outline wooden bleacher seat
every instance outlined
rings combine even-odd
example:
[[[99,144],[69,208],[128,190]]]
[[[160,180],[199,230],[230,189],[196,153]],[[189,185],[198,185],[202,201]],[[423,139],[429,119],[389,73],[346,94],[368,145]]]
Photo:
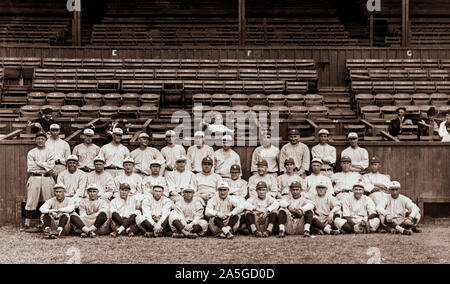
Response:
[[[20,111],[21,117],[25,117],[30,119],[39,118],[40,106],[32,105],[26,105],[22,107],[21,106]]]
[[[152,105],[141,105],[143,106],[139,107],[138,114],[139,112],[139,118],[155,118],[158,116],[159,110],[158,106]]]
[[[449,101],[450,96],[448,94],[442,93],[432,93],[430,97],[431,100],[431,104],[436,106],[447,105]]]
[[[285,106],[286,104],[286,96],[282,94],[272,94],[267,97],[268,101],[269,108],[270,107],[277,106]]]
[[[211,94],[211,100],[212,106],[230,106],[231,102],[231,96],[228,94],[221,93]]]
[[[29,94],[28,92],[27,98],[28,104],[33,105],[43,105],[47,102],[46,101],[47,94],[42,92],[30,92]]]
[[[94,105],[89,103],[81,107],[80,112],[80,117],[85,117],[94,118],[98,117],[100,108],[99,105]]]
[[[380,114],[380,109],[378,106],[372,105],[367,105],[363,107],[362,106],[361,111],[362,115],[365,119],[374,118],[379,118],[381,113]]]
[[[286,102],[289,107],[296,106],[300,106],[304,105],[305,97],[305,95],[303,94],[299,94],[291,93],[286,96]]]
[[[383,106],[380,108],[382,115],[382,117],[387,120],[389,120],[393,119],[397,117],[396,111],[398,107],[396,106]]]
[[[119,106],[113,105],[104,105],[100,107],[99,112],[100,117],[104,117],[105,118],[117,116],[119,112]]]
[[[65,104],[69,105],[73,105],[82,106],[84,101],[84,96],[82,93],[74,92],[69,92],[71,93],[67,93],[65,97]]]
[[[290,114],[293,119],[307,118],[308,116],[308,107],[302,106],[293,106],[289,107]]]
[[[375,100],[377,105],[381,107],[383,106],[387,106],[392,105],[394,101],[394,97],[392,94],[388,93],[377,93],[375,96]]]
[[[65,98],[65,94],[60,92],[50,92],[52,93],[48,93],[46,97],[47,104],[52,105],[58,106],[62,106],[64,103]]]
[[[212,102],[212,98],[211,94],[203,93],[193,94],[192,99],[194,104],[200,104],[207,105],[211,106]]]
[[[308,112],[311,119],[320,118],[325,118],[327,117],[329,113],[329,109],[327,107],[319,105],[314,105],[309,107],[308,108]]]
[[[323,104],[323,96],[316,94],[307,94],[305,97],[305,105],[308,106],[319,106]]]
[[[61,107],[61,112],[60,110],[61,117],[78,117],[79,115],[80,107],[76,105],[65,105]]]
[[[97,93],[88,93],[84,95],[84,104],[87,105],[94,106],[98,106],[102,105],[103,100],[103,96],[101,94]]]
[[[394,96],[394,105],[399,106],[410,105],[412,101],[412,98],[410,94],[406,93],[395,93]]]
[[[159,104],[160,96],[159,94],[145,93],[141,95],[141,105],[144,106],[155,106],[159,108]]]
[[[412,101],[413,105],[429,105],[430,101],[430,95],[423,93],[415,93],[410,97],[412,97]]]
[[[104,105],[110,106],[114,106],[119,107],[121,103],[122,96],[120,94],[116,93],[108,93],[103,95],[103,101]]]
[[[249,102],[249,99],[247,94],[245,94],[235,93],[230,96],[231,106],[247,106]]]
[[[248,103],[251,107],[259,105],[263,106],[267,106],[267,95],[260,93],[255,93],[257,94],[252,94],[248,95]]]

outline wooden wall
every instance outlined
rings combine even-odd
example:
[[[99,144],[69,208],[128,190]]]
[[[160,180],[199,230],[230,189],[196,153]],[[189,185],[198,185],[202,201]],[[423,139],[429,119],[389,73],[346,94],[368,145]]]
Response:
[[[420,198],[450,198],[450,154],[450,144],[437,143],[406,143],[384,142],[379,144],[367,143],[361,143],[369,152],[370,156],[376,156],[383,160],[382,172],[390,174],[391,178],[401,182],[404,194],[416,201]],[[2,142],[0,144],[0,224],[20,222],[20,210],[18,206],[19,202],[26,199],[26,187],[27,177],[26,160],[27,152],[35,146],[27,142],[22,143],[15,141]],[[244,169],[244,176],[248,178],[248,171],[254,147],[240,147],[235,149],[241,157],[241,161]],[[344,142],[335,144],[339,154],[346,146]]]
[[[51,57],[74,58],[156,58],[175,59],[179,58],[212,59],[225,58],[232,59],[314,59],[318,64],[320,87],[333,86],[348,86],[345,77],[345,65],[346,59],[375,59],[379,58],[394,59],[450,59],[450,49],[438,48],[375,48],[353,47],[336,47],[326,48],[316,47],[294,48],[287,47],[283,48],[250,47],[244,48],[234,47],[185,47],[181,48],[175,47],[165,47],[161,48],[155,47],[123,47],[119,48],[103,47],[49,47],[25,46],[21,47],[4,45],[0,45],[0,57]],[[116,50],[116,56],[112,55],[112,50]]]

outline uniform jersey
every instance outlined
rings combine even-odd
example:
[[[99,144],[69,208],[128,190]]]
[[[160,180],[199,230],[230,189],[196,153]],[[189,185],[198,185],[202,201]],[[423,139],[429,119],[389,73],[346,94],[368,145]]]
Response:
[[[280,201],[280,207],[285,208],[289,210],[296,209],[300,209],[304,212],[314,209],[314,205],[312,201],[305,198],[303,194],[298,198],[296,199],[291,195],[293,194],[289,194],[284,196],[283,197]]]
[[[186,170],[184,172],[180,172],[176,170],[171,172],[167,172],[166,176],[166,180],[168,185],[170,195],[179,194],[181,193],[181,188],[184,188],[190,185],[196,190],[197,190],[197,179],[195,174],[190,171]]]
[[[250,197],[254,196],[255,198],[256,196],[256,186],[258,182],[263,181],[267,184],[268,190],[268,194],[272,196],[272,197],[276,197],[279,191],[278,188],[278,183],[276,178],[272,175],[267,174],[263,176],[258,175],[260,174],[256,174],[249,178],[249,180],[248,185]]]
[[[250,197],[247,201],[245,205],[245,209],[252,211],[263,212],[273,212],[279,209],[280,205],[278,201],[274,198],[267,194],[265,198],[266,199],[261,199],[256,196],[252,197]]]
[[[94,158],[99,155],[100,151],[100,147],[94,144],[91,144],[88,146],[83,143],[82,144],[76,145],[73,150],[72,154],[78,156],[79,168],[84,168],[86,167],[92,170],[94,169]]]
[[[358,219],[367,220],[369,215],[376,213],[375,209],[375,205],[372,200],[368,197],[363,194],[359,200],[357,200],[352,193],[342,200],[342,211],[343,217],[360,218]]]
[[[67,157],[71,154],[71,152],[69,144],[65,141],[59,138],[56,140],[52,140],[54,139],[50,138],[46,141],[45,145],[49,150],[50,151],[54,153],[55,162],[59,160],[62,165],[65,165]]]
[[[316,176],[313,172],[311,175],[307,176],[305,180],[306,186],[305,192],[316,192],[316,188],[317,184],[321,181],[324,181],[327,185],[327,194],[334,194],[334,190],[333,188],[331,179],[327,177],[320,174]]]
[[[87,174],[81,170],[77,169],[74,173],[71,173],[67,170],[65,170],[58,175],[57,179],[57,183],[61,184],[61,183],[65,185],[66,189],[65,193],[66,197],[78,197],[82,198],[86,196],[85,190],[87,185]]]
[[[97,215],[101,212],[108,214],[109,210],[109,204],[108,202],[104,200],[99,198],[95,200],[90,200],[89,198],[85,198],[80,201],[79,206],[79,215],[80,217],[92,215]]]
[[[151,175],[151,173],[150,164],[152,160],[157,160],[162,163],[161,164],[161,174],[162,174],[165,168],[165,160],[162,154],[155,148],[151,147],[148,147],[144,150],[140,150],[142,149],[138,148],[134,150],[130,153],[131,158],[133,158],[134,162],[134,168],[136,172],[138,172],[143,173],[147,175]]]
[[[252,155],[251,170],[251,172],[256,172],[257,170],[257,161],[261,160],[262,159],[267,161],[268,165],[268,172],[271,173],[275,173],[279,171],[278,161],[279,157],[280,150],[276,147],[272,145],[269,145],[271,146],[267,148],[263,146],[260,146],[255,149]]]
[[[172,167],[175,171],[177,157],[182,156],[186,156],[186,152],[183,146],[174,143],[173,147],[167,146],[166,145],[163,149],[162,147],[161,153],[165,161],[165,165]]]
[[[151,217],[150,223],[159,221],[161,218],[165,219],[169,216],[172,206],[172,202],[168,197],[162,196],[158,201],[150,194],[145,197],[142,202],[142,213],[144,217],[150,219]]]
[[[363,174],[362,180],[365,186],[365,191],[370,193],[375,187],[376,184],[380,184],[385,186],[386,190],[388,189],[391,182],[390,178],[388,175],[384,175],[380,173],[368,173],[364,175]]]
[[[342,151],[341,156],[341,157],[348,156],[350,157],[352,162],[352,166],[360,167],[360,168],[364,169],[368,168],[369,164],[369,155],[367,150],[358,146],[355,150],[351,147],[348,147]]]
[[[97,174],[98,173],[94,171],[87,174],[87,184],[95,184],[99,186],[99,192],[98,196],[103,199],[108,200],[113,196],[115,185],[113,177],[108,173],[104,171],[101,172],[103,173]]]
[[[280,170],[284,172],[286,171],[284,165],[285,160],[289,158],[294,158],[295,167],[301,170],[305,171],[309,170],[310,164],[310,152],[308,146],[300,142],[295,145],[289,143],[283,146],[280,152]]]
[[[239,155],[234,151],[232,150],[225,151],[222,149],[218,149],[214,154],[214,172],[219,175],[223,178],[228,178],[231,176],[230,173],[230,169],[232,165],[236,164],[240,166],[241,166],[241,163]]]
[[[301,185],[303,190],[306,190],[306,180],[301,177],[297,174],[294,173],[290,175],[286,173],[277,177],[279,178],[277,179],[279,191],[282,195],[285,195],[290,193],[290,187],[291,183],[295,181],[300,182]]]
[[[244,198],[247,196],[248,190],[248,182],[240,178],[236,180],[232,180],[231,178],[227,179],[224,179],[228,184],[230,188],[229,194],[239,196]]]
[[[220,198],[218,194],[215,194],[208,202],[205,211],[205,216],[209,217],[213,217],[220,213],[226,215],[230,213],[233,215],[237,215],[243,212],[245,204],[237,197],[228,195],[225,199]]]
[[[336,162],[336,148],[328,144],[323,145],[319,144],[313,147],[312,146],[311,152],[312,158],[318,158],[322,160],[322,161],[326,160],[330,162],[330,164],[335,164]],[[322,169],[332,169],[331,165],[323,163],[325,164],[322,165]]]
[[[193,222],[194,224],[198,223],[202,218],[203,220],[203,215],[204,207],[203,207],[201,199],[199,198],[194,197],[192,201],[190,202],[186,202],[183,198],[177,199],[174,205],[174,210],[178,216],[182,217],[188,223]]]
[[[337,194],[344,190],[351,190],[353,189],[353,185],[360,181],[362,177],[359,173],[355,172],[341,172],[333,174],[332,181],[335,185],[334,186],[334,192]]]
[[[167,182],[165,177],[161,176],[153,177],[155,176],[147,176],[143,178],[142,183],[142,188],[143,194],[151,194],[151,191],[154,185],[157,184],[164,186],[164,196],[169,197],[169,190]]]
[[[201,172],[202,170],[202,159],[207,156],[214,157],[214,152],[213,148],[206,144],[199,148],[195,145],[192,146],[188,148],[187,155],[187,160],[186,169],[189,169],[194,172]]]
[[[211,198],[217,191],[218,184],[222,181],[222,180],[221,176],[215,173],[210,172],[207,176],[203,172],[199,172],[201,173],[196,174],[197,184],[197,194],[199,194],[202,198],[207,199]]]
[[[105,168],[112,167],[120,168],[123,169],[123,160],[128,157],[130,156],[130,152],[127,147],[123,146],[125,145],[120,144],[116,146],[112,143],[110,143],[103,146],[100,151],[100,156],[104,157],[105,161]]]
[[[46,201],[45,202],[39,209],[41,213],[46,214],[52,209],[56,209],[59,210],[58,215],[59,217],[63,214],[69,214],[73,212],[74,212],[75,208],[73,200],[70,198],[64,198],[63,202],[58,201],[56,197],[52,197]]]
[[[120,197],[121,196],[114,198],[110,203],[110,212],[112,213],[117,212],[121,217],[126,218],[130,217],[133,213],[137,215],[141,212],[138,210],[140,202],[134,197],[136,196],[128,196],[126,200]]]
[[[55,162],[54,153],[49,149],[46,147],[42,149],[40,149],[36,147],[29,151],[27,155],[27,172],[30,173],[35,173],[42,174],[51,170],[54,168]],[[39,162],[44,168],[38,166],[36,162]]]
[[[396,199],[392,198],[392,196],[389,196],[387,203],[384,209],[379,212],[383,215],[389,215],[393,218],[398,217],[405,217],[408,212],[410,217],[416,217],[419,213],[419,209],[409,198],[405,196],[400,194]]]
[[[306,198],[313,202],[315,208],[314,211],[315,215],[321,218],[336,214],[336,213],[340,213],[341,209],[341,205],[340,203],[334,196],[325,194],[324,196],[320,196],[316,193],[310,192],[306,194],[305,198]]]
[[[116,198],[119,194],[120,184],[125,183],[129,184],[130,186],[130,195],[141,194],[143,193],[142,187],[142,180],[141,176],[135,173],[130,173],[132,174],[128,175],[124,173],[120,175],[116,177],[115,177],[114,181],[115,185],[115,191],[114,195]]]

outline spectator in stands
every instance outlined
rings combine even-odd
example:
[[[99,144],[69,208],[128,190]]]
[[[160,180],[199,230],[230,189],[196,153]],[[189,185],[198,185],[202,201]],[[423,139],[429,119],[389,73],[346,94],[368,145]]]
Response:
[[[439,136],[444,139],[446,136],[447,138],[450,132],[449,130],[448,132],[448,128],[447,126],[449,122],[450,124],[450,113],[448,113],[447,112],[445,121],[442,122],[439,127]],[[446,141],[441,141],[444,142]]]
[[[445,124],[446,128],[446,132],[447,134],[443,137],[442,142],[450,142],[450,121],[446,121]]]
[[[32,133],[36,133],[40,131],[46,132],[46,133],[50,131],[50,125],[55,124],[55,120],[53,119],[52,114],[53,111],[51,107],[43,107],[41,111],[41,116],[34,123],[31,121],[29,122],[31,129]]]
[[[276,177],[278,176],[279,168],[278,164],[279,160],[279,156],[280,150],[272,144],[271,137],[271,133],[265,133],[261,142],[262,146],[257,147],[252,154],[251,169],[252,174],[257,173],[257,161],[262,160],[266,160],[268,163],[268,173]]]
[[[438,122],[436,118],[437,113],[434,107],[431,107],[430,109],[422,114],[421,121],[422,122],[429,125],[433,127],[433,133],[429,133],[429,129],[428,127],[424,127],[419,124],[419,132],[420,136],[428,136],[433,135],[433,134],[438,132],[439,128]]]
[[[368,168],[369,164],[369,155],[367,150],[358,146],[358,133],[352,132],[348,134],[350,146],[343,150],[341,154],[341,157],[347,156],[351,158],[351,163],[350,171],[362,173]]]
[[[306,171],[308,171],[310,166],[310,152],[308,147],[304,144],[300,142],[300,133],[297,129],[293,129],[289,131],[289,137],[290,143],[283,146],[280,152],[280,171],[285,172],[284,164],[285,160],[291,157],[294,159],[295,165],[295,170],[298,174],[304,178],[306,177]]]
[[[319,138],[319,144],[313,147],[311,151],[312,157],[313,159],[316,158],[320,159],[322,161],[322,165],[321,170],[323,175],[331,178],[333,174],[333,169],[335,165],[336,161],[336,148],[328,144],[329,138],[329,133],[327,129],[322,129],[318,132]]]
[[[398,116],[398,117],[390,121],[389,129],[389,133],[393,136],[396,137],[400,134],[402,133],[402,126],[405,125],[412,125],[413,121],[417,122],[418,118],[411,115],[407,115],[406,112],[406,108],[402,106],[398,108],[397,108],[396,112]]]
[[[223,119],[221,114],[216,112],[213,118],[213,123],[211,124],[206,123],[203,119],[201,122],[201,129],[206,133],[212,136],[213,138],[216,134],[217,135],[219,136],[215,138],[220,138],[224,136],[225,135],[229,135],[233,136],[234,131],[223,124]]]

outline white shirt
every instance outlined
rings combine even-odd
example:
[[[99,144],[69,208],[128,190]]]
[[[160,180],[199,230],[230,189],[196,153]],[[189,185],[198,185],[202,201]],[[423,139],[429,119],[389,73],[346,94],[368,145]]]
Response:
[[[293,173],[294,174],[288,175],[286,172],[285,174],[278,176],[278,185],[279,191],[282,195],[289,194],[290,192],[290,185],[295,181],[300,182],[303,191],[305,191],[307,186],[306,184],[306,180],[297,174]]]
[[[86,196],[85,191],[87,184],[87,174],[84,172],[78,169],[73,173],[71,173],[66,169],[58,175],[57,179],[57,183],[61,183],[65,185],[66,189],[65,193],[67,197],[78,197],[82,198]]]
[[[112,167],[123,168],[123,161],[125,158],[130,156],[130,152],[127,147],[123,146],[125,145],[120,144],[116,146],[112,143],[110,143],[103,146],[100,151],[100,156],[104,157],[105,161],[105,168],[112,166]]]
[[[222,177],[224,178],[228,178],[231,176],[230,173],[230,169],[232,165],[236,164],[240,166],[241,166],[241,162],[239,156],[234,150],[230,149],[227,151],[222,150],[224,149],[218,149],[214,154],[214,172],[218,174]]]
[[[322,175],[323,174],[315,175],[313,172],[312,174],[306,177],[306,192],[316,192],[316,188],[317,184],[321,181],[323,181],[326,183],[327,187],[327,194],[334,194],[334,190],[333,188],[331,179],[327,177]]]
[[[341,154],[341,157],[348,156],[350,157],[352,162],[352,166],[358,167],[364,169],[368,168],[369,164],[369,155],[367,150],[358,146],[356,149],[349,147],[343,150]]]
[[[69,144],[65,141],[59,138],[56,140],[54,140],[50,137],[46,142],[46,146],[49,150],[50,151],[54,153],[55,162],[59,160],[64,166],[67,158],[71,153]]]
[[[82,144],[76,145],[73,150],[72,154],[77,156],[79,161],[79,168],[82,168],[87,167],[93,170],[94,168],[94,158],[99,155],[100,151],[100,147],[94,144],[87,146],[83,143]]]
[[[144,194],[151,194],[151,191],[154,185],[157,184],[162,185],[164,188],[164,195],[167,197],[169,197],[169,190],[167,182],[165,177],[161,176],[154,177],[152,176],[147,176],[143,178],[142,183],[142,187],[141,185]]]
[[[369,193],[375,188],[375,184],[381,184],[385,186],[387,190],[388,189],[391,182],[390,178],[388,175],[384,175],[380,173],[368,173],[364,175],[363,176],[363,183],[365,186],[365,191],[369,192]]]
[[[310,152],[308,147],[304,143],[299,142],[298,144],[294,145],[290,143],[283,146],[280,152],[280,170],[285,172],[284,161],[289,158],[293,158],[296,167],[300,170],[308,171],[310,167]]]
[[[190,169],[191,171],[202,172],[202,167],[201,165],[203,157],[210,156],[213,160],[214,156],[214,152],[213,148],[208,145],[204,144],[201,148],[198,148],[196,144],[188,148],[187,154],[187,158],[186,169]]]
[[[181,193],[181,188],[185,188],[186,186],[190,185],[195,188],[194,189],[196,192],[197,188],[197,179],[195,174],[190,171],[186,170],[183,172],[179,172],[178,170],[174,170],[176,171],[167,172],[166,176],[166,180],[168,185],[170,195],[176,195]]]
[[[173,144],[172,147],[166,145],[163,149],[162,147],[161,153],[163,157],[165,160],[166,165],[172,167],[175,171],[177,157],[182,155],[186,157],[186,152],[183,146],[177,144]]]
[[[94,184],[95,184],[101,187],[100,188],[98,196],[103,199],[108,200],[113,196],[115,185],[113,177],[108,173],[104,171],[102,173],[98,174],[94,171],[93,171],[87,174],[87,185]]]
[[[260,146],[255,149],[252,155],[251,170],[251,172],[256,172],[257,170],[257,164],[258,160],[263,159],[267,161],[268,165],[268,171],[269,173],[278,172],[279,170],[278,162],[280,150],[276,147],[272,145],[269,145],[271,146],[267,148],[263,146]]]
[[[151,147],[147,147],[144,151],[139,148],[133,150],[130,154],[134,161],[134,168],[136,172],[140,172],[145,174],[147,175],[151,175],[150,164],[152,160],[158,160],[161,164],[161,173],[163,173],[165,168],[165,160],[162,154],[155,148]]]
[[[172,201],[167,197],[163,196],[158,200],[155,199],[152,194],[148,194],[150,195],[146,195],[142,202],[142,212],[143,216],[147,218],[153,226],[157,221],[162,220],[162,222],[169,216],[171,209],[172,205]]]
[[[446,121],[442,121],[444,122],[441,122],[439,126],[439,130],[438,132],[440,137],[444,138],[444,137],[449,135],[449,133],[446,128]]]
[[[125,183],[129,184],[130,186],[130,195],[141,194],[143,193],[142,188],[142,180],[141,176],[135,173],[130,173],[132,174],[128,175],[124,173],[117,176],[116,176],[114,180],[115,186],[114,195],[116,198],[119,194],[120,184]]]
[[[51,170],[54,168],[55,162],[54,153],[51,151],[46,147],[45,146],[42,150],[36,147],[29,151],[27,155],[27,172],[30,173],[38,173],[42,174]],[[39,162],[44,168],[41,167],[36,164],[36,162]]]
[[[352,190],[354,185],[362,179],[362,177],[359,173],[355,172],[349,172],[343,173],[345,172],[339,172],[332,175],[332,181],[335,185],[334,186],[334,192],[337,194],[342,191],[345,190]]]
[[[312,159],[317,158],[318,158],[322,160],[322,161],[327,160],[331,163],[329,164],[325,164],[325,162],[322,166],[322,169],[328,169],[332,168],[330,164],[335,164],[336,162],[336,148],[328,144],[323,145],[319,144],[311,148]]]
[[[250,197],[256,197],[257,193],[256,192],[256,186],[258,182],[263,181],[267,184],[268,194],[266,195],[269,195],[275,198],[279,192],[278,188],[278,184],[277,180],[274,176],[269,174],[265,174],[264,176],[260,176],[259,174],[254,174],[249,180],[248,184],[249,192]]]
[[[134,196],[128,196],[126,200],[121,198],[120,196],[115,198],[110,202],[110,208],[111,214],[115,212],[119,214],[122,217],[127,218],[134,214],[138,215],[140,213],[138,209],[139,205],[139,203],[138,199]]]

